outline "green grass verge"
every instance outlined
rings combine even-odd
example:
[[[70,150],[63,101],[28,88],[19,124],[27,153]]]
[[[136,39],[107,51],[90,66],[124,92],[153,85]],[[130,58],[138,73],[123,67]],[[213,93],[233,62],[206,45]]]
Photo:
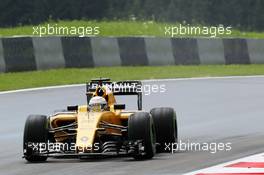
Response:
[[[203,65],[199,66],[172,66],[138,67],[106,67],[96,68],[74,69],[64,69],[41,71],[26,72],[14,73],[4,73],[0,74],[0,91],[11,90],[26,88],[41,87],[46,86],[84,83],[88,81],[92,78],[101,77],[108,77],[114,80],[131,80],[154,79],[172,78],[195,77],[222,76],[231,76],[254,75],[264,75],[264,65]]]
[[[153,36],[166,37],[170,37],[169,35],[165,35],[165,26],[179,26],[179,23],[161,23],[150,21],[89,21],[81,20],[79,21],[76,20],[72,21],[59,21],[55,22],[53,21],[40,24],[40,26],[47,26],[47,24],[60,26],[65,27],[81,27],[86,26],[84,27],[90,26],[94,27],[97,26],[100,28],[100,32],[99,36]],[[33,36],[33,25],[29,26],[25,26],[10,28],[0,28],[0,36],[26,35]],[[234,29],[232,29],[232,35],[220,35],[217,37],[231,37],[252,38],[264,38],[264,32],[245,32]],[[180,35],[174,37],[196,37],[198,36],[207,37],[210,35]]]

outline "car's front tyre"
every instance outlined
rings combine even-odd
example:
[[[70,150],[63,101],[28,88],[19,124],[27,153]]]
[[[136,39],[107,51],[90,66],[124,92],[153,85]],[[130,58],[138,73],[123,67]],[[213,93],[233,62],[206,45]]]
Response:
[[[40,162],[45,161],[47,160],[47,156],[38,155],[37,151],[39,150],[34,150],[34,147],[31,145],[34,143],[36,147],[35,148],[39,147],[39,144],[46,144],[48,139],[48,124],[47,117],[42,115],[30,115],[27,119],[25,125],[24,132],[23,147],[24,157],[27,161],[32,162]]]
[[[155,129],[154,125],[153,120],[150,114],[146,112],[138,112],[134,114],[133,114],[129,117],[128,124],[128,139],[132,141],[142,140],[143,142],[144,150],[145,154],[144,155],[138,154],[133,155],[133,157],[137,160],[146,159],[150,159],[155,155],[156,151],[156,140]]]
[[[159,153],[160,152],[167,152],[171,150],[166,150],[166,144],[168,145],[173,143],[177,143],[178,141],[178,133],[177,122],[176,113],[173,108],[163,107],[159,108],[153,108],[150,112],[153,118],[156,131],[156,138],[158,145],[157,149]]]

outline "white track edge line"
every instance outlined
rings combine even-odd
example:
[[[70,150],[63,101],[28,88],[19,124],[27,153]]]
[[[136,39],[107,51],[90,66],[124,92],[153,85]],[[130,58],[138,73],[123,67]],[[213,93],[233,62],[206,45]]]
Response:
[[[158,79],[140,80],[143,82],[158,82],[175,81],[182,81],[197,80],[201,80],[226,79],[235,79],[252,78],[264,78],[264,75],[257,75],[253,76],[232,76],[214,77],[201,77],[187,78],[183,78],[165,79]],[[16,90],[4,91],[0,92],[0,95],[8,94],[13,93],[27,92],[32,91],[44,90],[53,89],[65,88],[78,87],[84,86],[86,84],[73,84],[71,85],[67,85],[49,86],[45,87],[29,88]]]
[[[44,87],[32,88],[22,89],[16,90],[4,91],[0,92],[0,95],[8,94],[13,93],[25,92],[34,91],[42,90],[55,89],[63,88],[78,87],[86,85],[84,84],[75,84],[71,85],[66,85],[50,86]]]
[[[264,154],[264,153],[259,153],[255,154],[244,157],[230,161],[225,162],[211,166],[197,170],[194,170],[194,171],[183,174],[184,175],[192,175],[200,173],[208,173],[205,171],[208,171],[210,169],[216,169],[220,167],[225,167],[225,166],[240,162],[242,162],[248,159],[260,156],[263,156]],[[218,173],[220,172],[215,172]]]

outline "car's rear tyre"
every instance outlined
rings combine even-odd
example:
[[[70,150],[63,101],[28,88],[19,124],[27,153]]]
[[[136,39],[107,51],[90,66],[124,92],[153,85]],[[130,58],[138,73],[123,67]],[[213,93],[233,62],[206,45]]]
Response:
[[[168,145],[172,143],[177,143],[178,139],[177,122],[176,113],[173,108],[153,108],[150,112],[151,116],[152,115],[156,131],[156,140],[158,144],[157,149],[158,152],[168,152],[170,151],[167,147],[166,149],[166,144]]]
[[[27,119],[25,124],[24,133],[23,147],[24,155],[25,159],[30,162],[40,162],[45,161],[47,160],[47,156],[43,156],[37,155],[34,153],[37,151],[33,150],[33,147],[28,145],[30,144],[28,143],[33,143],[36,145],[42,143],[47,143],[48,137],[48,126],[47,117],[42,115],[30,115]]]
[[[133,155],[134,158],[138,160],[145,159],[150,159],[155,155],[156,151],[156,142],[155,127],[153,121],[153,120],[150,114],[146,112],[139,112],[134,114],[133,114],[129,117],[128,122],[128,139],[132,141],[141,140],[143,141],[144,150],[145,154],[144,155],[138,154]]]

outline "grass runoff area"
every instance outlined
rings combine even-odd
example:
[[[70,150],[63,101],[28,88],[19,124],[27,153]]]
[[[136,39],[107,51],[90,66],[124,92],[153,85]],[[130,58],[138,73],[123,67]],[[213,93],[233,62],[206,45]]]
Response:
[[[95,21],[77,20],[72,21],[51,21],[41,24],[37,25],[21,26],[10,28],[0,28],[0,37],[7,36],[18,36],[22,35],[31,36],[38,36],[32,33],[34,32],[33,27],[42,26],[46,26],[49,24],[50,26],[63,27],[71,28],[72,27],[87,27],[89,26],[93,28],[98,27],[100,32],[96,32],[96,36],[151,36],[168,37],[172,37],[169,35],[165,35],[165,28],[170,26],[176,27],[182,24],[177,23],[162,23],[150,21]],[[264,32],[245,32],[232,28],[232,34],[225,34],[217,35],[217,37],[229,37],[252,38],[264,38]],[[175,37],[210,37],[209,35],[201,34],[189,34],[183,35],[184,34],[172,36]],[[198,27],[202,27],[201,25],[197,25]],[[204,26],[209,28],[210,26]],[[226,27],[228,26],[223,26]]]
[[[70,69],[61,69],[41,71],[24,72],[14,73],[0,73],[0,91],[39,87],[72,84],[86,83],[87,82],[94,78],[102,77],[106,77],[110,78],[114,81],[123,80],[134,80],[153,79],[176,78],[199,77],[229,76],[257,75],[264,75],[264,65],[201,65],[197,66],[156,66],[124,67],[110,67],[88,68],[78,69],[74,68]]]

